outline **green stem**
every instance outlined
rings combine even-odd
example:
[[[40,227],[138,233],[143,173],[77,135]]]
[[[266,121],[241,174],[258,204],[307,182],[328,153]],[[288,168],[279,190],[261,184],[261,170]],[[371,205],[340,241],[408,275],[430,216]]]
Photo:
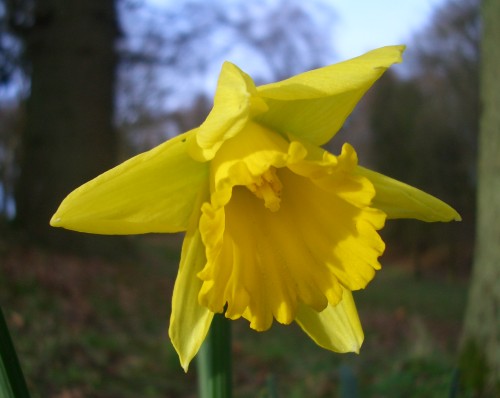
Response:
[[[201,398],[231,398],[232,394],[232,378],[231,355],[231,327],[230,320],[221,314],[216,314],[212,322],[210,330],[197,356],[199,396]]]
[[[29,398],[29,393],[26,384],[17,356],[1,307],[0,308],[0,396],[7,398]]]

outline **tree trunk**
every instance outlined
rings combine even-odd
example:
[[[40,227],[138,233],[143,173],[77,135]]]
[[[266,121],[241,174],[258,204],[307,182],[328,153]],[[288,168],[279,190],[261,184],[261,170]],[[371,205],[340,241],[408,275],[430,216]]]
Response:
[[[497,396],[500,385],[500,154],[500,80],[498,74],[500,65],[500,0],[484,0],[482,6],[483,25],[484,33],[482,45],[481,98],[483,106],[480,129],[479,148],[478,211],[476,245],[474,265],[464,326],[461,365],[463,379],[467,386],[475,390],[475,396]]]
[[[26,237],[37,242],[62,245],[79,238],[74,234],[49,227],[49,221],[61,200],[74,188],[114,165],[116,159],[117,137],[113,127],[114,89],[116,58],[113,44],[119,33],[114,0],[36,0],[34,27],[26,38],[27,56],[31,64],[31,94],[27,104],[27,119],[22,139],[21,172],[16,191],[17,222]]]

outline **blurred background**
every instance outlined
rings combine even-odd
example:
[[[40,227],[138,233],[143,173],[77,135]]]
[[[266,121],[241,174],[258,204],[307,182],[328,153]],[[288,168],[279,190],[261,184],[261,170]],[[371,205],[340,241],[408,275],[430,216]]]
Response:
[[[446,201],[460,212],[463,222],[435,225],[406,221],[391,221],[383,232],[388,248],[381,262],[385,266],[368,289],[355,295],[367,336],[361,355],[335,355],[317,348],[297,328],[274,325],[270,333],[252,333],[245,322],[235,322],[234,360],[236,397],[266,397],[270,380],[282,397],[340,397],[346,385],[354,385],[361,396],[443,397],[452,389],[474,245],[476,175],[479,97],[480,0],[440,0],[393,2],[266,0],[247,1],[213,0],[0,0],[0,299],[33,396],[67,398],[94,397],[196,397],[196,368],[184,375],[166,335],[171,295],[183,236],[102,237],[90,236],[49,228],[48,221],[62,199],[75,187],[131,156],[202,123],[210,109],[222,61],[232,60],[260,84],[280,80],[301,72],[343,60],[383,45],[407,44],[404,63],[391,68],[359,104],[329,149],[336,154],[344,141],[357,148],[361,164],[418,187]]]

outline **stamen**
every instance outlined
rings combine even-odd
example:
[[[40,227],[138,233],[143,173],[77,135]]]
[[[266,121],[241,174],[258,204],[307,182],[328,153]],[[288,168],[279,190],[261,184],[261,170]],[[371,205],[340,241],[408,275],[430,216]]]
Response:
[[[276,168],[271,167],[260,176],[256,178],[252,184],[247,185],[247,188],[259,198],[264,200],[264,206],[274,213],[280,209],[282,184],[276,174]]]

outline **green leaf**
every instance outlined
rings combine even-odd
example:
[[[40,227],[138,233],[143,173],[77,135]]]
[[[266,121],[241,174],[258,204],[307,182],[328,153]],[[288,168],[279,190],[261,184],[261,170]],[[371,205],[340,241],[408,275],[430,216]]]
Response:
[[[18,359],[1,307],[0,308],[0,397],[5,398],[29,398],[29,393],[26,384]]]

